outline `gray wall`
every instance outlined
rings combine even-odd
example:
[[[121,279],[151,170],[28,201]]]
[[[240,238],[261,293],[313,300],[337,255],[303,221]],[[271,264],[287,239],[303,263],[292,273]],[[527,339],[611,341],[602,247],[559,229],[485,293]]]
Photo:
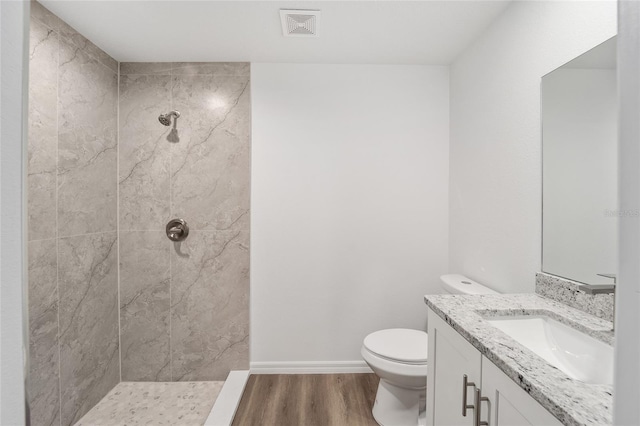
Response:
[[[32,2],[30,53],[28,165],[28,217],[30,354],[29,390],[33,424],[74,424],[120,381],[148,381],[224,380],[230,370],[249,368],[249,255],[250,121],[249,71],[248,63],[150,64],[118,63],[38,3]],[[165,237],[164,227],[171,217],[185,218],[192,229],[186,242],[173,243]],[[183,112],[175,131],[158,123],[157,116],[174,108]]]
[[[30,351],[30,368],[29,387],[33,424],[72,424],[105,395],[119,380],[118,310],[116,201],[117,183],[117,62],[34,1],[32,8],[30,55],[28,164],[28,244]]]
[[[249,63],[121,63],[120,92],[120,150],[119,154],[121,339],[122,347],[122,380],[180,381],[185,380],[224,380],[231,369],[247,369],[249,365],[249,208],[250,186],[250,128]],[[187,220],[192,231],[183,243],[172,243],[165,235],[165,225],[173,216]],[[182,115],[177,122],[177,140],[171,137],[171,128],[160,125],[157,116],[172,109],[179,110]]]

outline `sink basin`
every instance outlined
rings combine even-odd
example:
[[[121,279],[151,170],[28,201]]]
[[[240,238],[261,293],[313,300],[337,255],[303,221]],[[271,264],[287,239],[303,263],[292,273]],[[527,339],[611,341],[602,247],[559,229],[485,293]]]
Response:
[[[613,384],[613,348],[606,344],[573,328],[565,325],[547,316],[526,316],[505,316],[486,318],[487,322],[499,329],[565,373],[570,377],[591,384]]]

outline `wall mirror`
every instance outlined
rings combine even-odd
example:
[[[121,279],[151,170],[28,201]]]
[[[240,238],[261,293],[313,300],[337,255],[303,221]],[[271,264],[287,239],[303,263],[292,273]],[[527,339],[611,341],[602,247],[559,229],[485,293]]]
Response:
[[[544,272],[588,284],[610,284],[615,282],[617,263],[617,237],[618,219],[623,212],[618,211],[617,188],[617,99],[616,76],[616,38],[614,37],[542,77],[541,95],[543,187],[543,221],[542,268]]]

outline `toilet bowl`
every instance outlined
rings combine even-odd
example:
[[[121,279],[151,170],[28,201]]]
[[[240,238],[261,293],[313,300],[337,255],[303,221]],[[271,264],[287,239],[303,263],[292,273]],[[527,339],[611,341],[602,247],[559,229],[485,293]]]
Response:
[[[380,379],[372,412],[377,423],[383,426],[416,426],[422,424],[425,418],[427,365],[428,337],[426,332],[419,330],[397,328],[377,331],[365,336],[361,350],[363,359]],[[457,294],[496,294],[496,292],[462,275],[452,274],[441,276],[442,288],[446,293]]]
[[[419,410],[424,409],[427,369],[427,332],[409,329],[386,329],[369,334],[364,340],[361,352],[363,358],[374,372],[379,376],[380,380],[372,412],[375,420],[381,425],[385,426],[418,425]]]

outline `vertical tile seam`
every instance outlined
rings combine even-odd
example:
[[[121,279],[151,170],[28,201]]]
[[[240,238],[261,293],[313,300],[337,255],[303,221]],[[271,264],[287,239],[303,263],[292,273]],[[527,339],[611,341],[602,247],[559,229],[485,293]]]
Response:
[[[120,141],[120,62],[118,62],[117,81],[116,106],[116,174],[115,178],[116,182],[116,230],[117,246],[116,250],[117,272],[117,303],[118,325],[117,329],[118,339],[118,352],[119,378],[118,383],[122,382],[122,350],[121,339],[122,335],[121,320],[121,299],[120,248],[121,244],[120,233],[120,187],[119,183],[120,169],[120,157],[119,155]]]
[[[173,367],[173,353],[172,346],[173,348],[172,333],[172,318],[173,314],[172,301],[172,290],[173,280],[172,265],[173,257],[170,249],[175,245],[170,242],[169,257],[169,337],[169,357],[170,381],[174,382]],[[169,214],[172,218],[172,190],[173,186],[172,167],[172,151],[174,150],[173,143],[168,146],[170,151],[169,156]],[[173,99],[174,81],[173,72],[175,64],[174,62],[170,62],[170,79],[169,92],[170,110],[174,109]]]
[[[61,301],[59,270],[60,263],[59,248],[59,188],[58,173],[59,151],[59,125],[60,103],[60,62],[61,38],[59,32],[55,32],[57,37],[56,80],[56,135],[55,139],[56,143],[55,172],[55,225],[56,261],[56,282],[57,304],[57,332],[58,366],[58,395],[59,399],[58,404],[59,425],[62,426],[62,394],[61,371],[61,364],[62,360],[61,355],[60,315]]]
[[[249,72],[248,77],[249,99],[249,121],[248,125],[249,131],[249,145],[248,150],[249,160],[248,171],[249,175],[248,194],[249,199],[248,238],[249,247],[248,250],[248,256],[249,260],[248,264],[249,268],[249,275],[247,285],[248,294],[246,306],[248,323],[247,325],[248,343],[247,355],[248,357],[246,367],[250,368],[252,356],[252,350],[253,346],[251,342],[252,333],[251,328],[252,321],[251,306],[251,250],[252,245],[251,238],[252,234],[251,230],[252,190],[253,181],[252,179],[253,143],[252,139],[253,131],[252,122],[253,124],[252,112],[252,97],[253,93],[252,86],[252,71],[251,62],[248,62]]]

